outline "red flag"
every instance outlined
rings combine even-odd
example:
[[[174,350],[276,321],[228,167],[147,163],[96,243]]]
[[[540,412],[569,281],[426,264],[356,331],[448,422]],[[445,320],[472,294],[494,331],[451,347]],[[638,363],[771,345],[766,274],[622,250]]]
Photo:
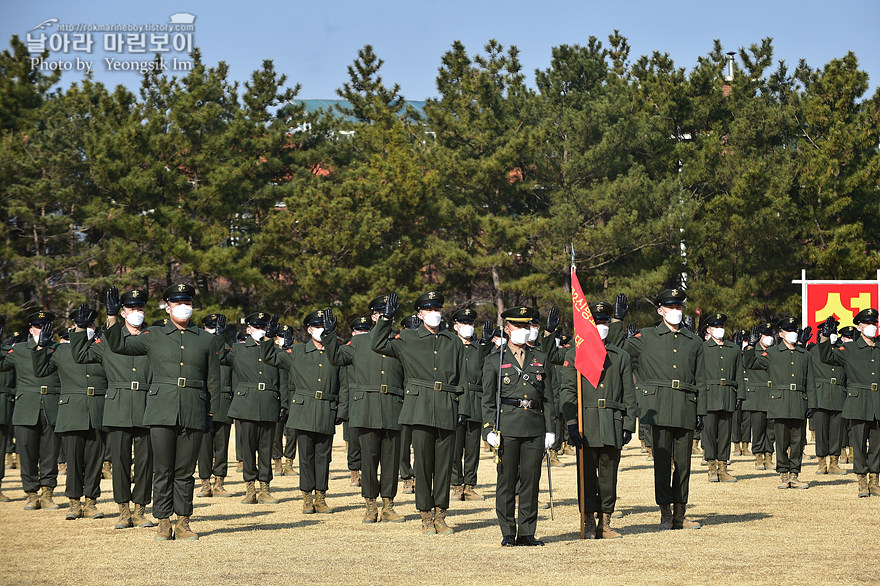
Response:
[[[575,266],[571,267],[571,279],[574,325],[574,339],[576,350],[575,368],[582,375],[595,387],[598,386],[602,373],[606,356],[606,350],[576,275]]]

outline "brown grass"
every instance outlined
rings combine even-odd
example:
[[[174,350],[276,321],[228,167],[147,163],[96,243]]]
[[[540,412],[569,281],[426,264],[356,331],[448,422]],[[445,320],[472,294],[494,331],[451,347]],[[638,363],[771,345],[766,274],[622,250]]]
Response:
[[[301,515],[297,475],[275,478],[272,492],[282,500],[278,505],[241,505],[243,483],[232,462],[227,487],[236,493],[232,498],[196,499],[192,528],[202,535],[198,542],[154,542],[154,529],[113,530],[115,508],[109,480],[103,481],[99,507],[108,516],[103,520],[64,521],[65,510],[25,512],[17,470],[8,470],[2,489],[15,500],[0,505],[2,551],[1,584],[163,584],[167,583],[232,584],[276,583],[303,584],[390,584],[443,583],[499,585],[522,584],[642,583],[663,584],[694,583],[877,583],[880,557],[880,499],[856,497],[855,476],[817,476],[815,462],[807,459],[801,478],[812,483],[809,491],[778,490],[776,473],[755,471],[749,457],[736,457],[730,471],[741,479],[737,484],[708,484],[705,469],[694,457],[689,516],[705,525],[700,531],[658,531],[651,466],[634,441],[623,453],[620,478],[622,519],[614,520],[624,539],[599,541],[578,540],[574,456],[563,456],[564,466],[553,469],[556,506],[554,522],[541,510],[537,535],[548,542],[546,547],[502,549],[494,511],[494,471],[488,454],[482,454],[479,491],[490,498],[479,502],[453,502],[448,519],[457,532],[452,536],[421,536],[413,495],[398,495],[399,512],[407,514],[407,523],[362,525],[363,505],[359,489],[350,487],[342,438],[337,434],[328,502],[336,511],[328,515]],[[63,503],[63,477],[58,500]]]

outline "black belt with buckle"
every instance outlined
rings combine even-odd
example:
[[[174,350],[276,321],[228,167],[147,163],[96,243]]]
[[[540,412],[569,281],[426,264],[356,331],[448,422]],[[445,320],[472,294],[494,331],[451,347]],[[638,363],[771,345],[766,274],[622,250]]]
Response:
[[[531,409],[535,410],[539,410],[542,405],[540,401],[536,400],[524,399],[520,399],[502,398],[501,401],[502,404],[508,405],[528,410]]]

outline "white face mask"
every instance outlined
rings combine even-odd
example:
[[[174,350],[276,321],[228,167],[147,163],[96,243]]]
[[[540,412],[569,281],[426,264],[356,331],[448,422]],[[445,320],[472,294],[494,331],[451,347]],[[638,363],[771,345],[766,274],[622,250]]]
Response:
[[[466,339],[470,339],[473,335],[475,330],[474,326],[469,324],[460,324],[458,328],[458,335]]]
[[[606,324],[597,324],[596,327],[600,336],[603,341],[608,337],[610,327]]]
[[[205,331],[210,334],[214,334],[216,332],[216,328],[207,328],[206,326]]]
[[[442,318],[442,314],[438,311],[427,311],[423,313],[422,318],[426,326],[434,328],[438,326],[441,322]]]
[[[510,330],[510,340],[512,344],[518,345],[522,345],[526,343],[528,339],[529,335],[529,329],[523,328],[519,328]]]
[[[761,339],[761,343],[766,347],[770,347],[774,344],[775,340],[773,336],[764,335]]]
[[[145,317],[145,313],[138,311],[133,311],[135,312],[128,313],[125,317],[126,322],[134,327],[138,327],[142,325],[144,321]]]
[[[683,318],[683,313],[681,310],[673,309],[674,310],[669,310],[663,314],[663,316],[666,322],[672,325],[676,325],[680,324]]]
[[[281,347],[283,346],[284,342],[284,338],[276,338],[275,341],[275,345],[280,348]]]
[[[797,342],[798,338],[798,334],[795,330],[795,332],[785,332],[784,336],[784,340],[790,344],[794,344]]]
[[[742,348],[743,350],[748,347],[748,341],[743,341],[742,344]]]
[[[844,344],[850,343],[854,340],[846,338],[841,338],[841,342]]]
[[[313,329],[311,334],[312,338],[316,341],[320,341],[324,330],[323,326],[319,328],[315,328]]]
[[[862,330],[863,335],[869,338],[875,338],[877,335],[877,329],[878,329],[876,325],[870,324],[872,325],[865,325]]]
[[[720,341],[724,339],[725,333],[725,328],[710,328],[709,332],[713,338]]]
[[[95,333],[95,329],[93,328],[86,328],[87,337],[88,339],[92,339],[94,337]]]
[[[251,337],[257,342],[261,341],[264,337],[266,333],[266,330],[262,329],[252,329],[251,333]]]
[[[494,345],[497,347],[501,347],[505,342],[504,338],[497,338],[493,340]]]
[[[32,334],[32,339],[33,337],[34,342],[38,344],[39,342],[39,334]]]
[[[528,340],[529,342],[533,342],[538,339],[539,329],[536,327],[532,327],[534,328],[530,328],[529,333]]]
[[[838,335],[836,334],[832,334],[829,336],[829,340],[831,344],[835,344],[838,339]]]
[[[182,305],[177,305],[171,309],[171,315],[179,321],[183,321],[187,320],[192,316],[193,310],[192,306],[188,305],[180,304]]]

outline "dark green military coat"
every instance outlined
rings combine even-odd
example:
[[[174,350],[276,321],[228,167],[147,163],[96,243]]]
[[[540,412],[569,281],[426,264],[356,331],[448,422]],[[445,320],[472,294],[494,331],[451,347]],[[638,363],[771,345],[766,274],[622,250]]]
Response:
[[[13,369],[6,371],[0,371],[0,426],[7,426],[11,424],[13,412],[15,392],[15,373]],[[12,344],[8,346],[4,345],[0,347],[0,357],[4,356],[12,348]]]
[[[751,350],[744,350],[741,354],[742,358],[744,382],[746,390],[743,410],[753,412],[767,412],[770,391],[768,374],[766,370],[757,370],[748,368],[745,364],[745,354]],[[762,348],[764,347],[758,346],[755,348]]]
[[[812,360],[811,366],[816,386],[816,406],[820,409],[842,413],[847,395],[845,370],[842,366],[827,364],[821,360],[820,348],[817,343],[809,350]]]
[[[698,412],[702,412],[702,402],[705,397],[703,342],[693,333],[683,328],[676,332],[661,322],[658,326],[643,328],[639,334],[624,341],[624,348],[634,360],[639,361],[639,378],[637,390],[641,413],[641,421],[646,424],[689,429],[695,429]]]
[[[103,338],[113,352],[129,356],[148,356],[152,370],[152,378],[147,397],[143,425],[148,426],[172,426],[179,425],[191,429],[206,429],[208,414],[219,408],[220,396],[220,372],[219,357],[214,336],[190,323],[186,329],[178,329],[170,320],[165,326],[151,326],[137,336],[125,335],[125,328],[119,321],[108,329]]]
[[[391,320],[380,318],[370,333],[373,351],[397,358],[402,364],[406,378],[404,402],[399,421],[405,425],[421,425],[450,430],[455,429],[459,412],[470,415],[460,404],[460,398],[467,384],[467,373],[464,346],[455,334],[446,330],[433,334],[423,324],[416,330],[404,330],[395,336],[390,336],[392,327]]]
[[[582,436],[586,445],[591,448],[611,447],[623,449],[623,430],[634,432],[637,406],[629,355],[622,349],[611,344],[606,344],[606,357],[598,388],[594,387],[588,380],[579,374],[575,367],[576,348],[569,349],[562,367],[561,388],[562,412],[566,420],[566,425],[576,424],[578,419],[577,379],[581,379],[583,430]]]
[[[225,348],[221,354],[220,365],[230,367],[234,374],[235,384],[232,400],[228,412],[230,418],[244,420],[278,422],[280,414],[280,409],[288,405],[288,394],[285,388],[282,398],[279,369],[264,362],[260,346],[250,335],[244,343],[235,343]]]
[[[104,405],[103,426],[108,427],[132,428],[143,427],[147,393],[150,387],[152,373],[149,359],[145,356],[127,356],[112,352],[106,342],[96,338],[89,340],[85,331],[72,332],[70,343],[74,360],[81,364],[101,364],[106,374],[108,385]],[[132,335],[126,328],[123,335],[128,336]]]
[[[555,432],[554,415],[551,411],[554,401],[551,389],[544,388],[542,393],[523,378],[514,366],[518,368],[540,386],[544,385],[546,378],[546,353],[525,346],[525,358],[521,368],[506,344],[503,350],[503,356],[499,356],[499,349],[494,350],[485,358],[482,379],[483,390],[482,399],[483,440],[495,428],[498,386],[499,377],[501,381],[501,398],[505,399],[534,401],[541,408],[524,408],[502,403],[500,407],[500,419],[498,430],[502,437],[521,438],[534,437],[549,432]]]
[[[847,394],[842,413],[843,418],[852,420],[867,421],[880,420],[880,347],[868,345],[862,336],[848,344],[839,343],[832,346],[828,340],[819,344],[820,356],[823,362],[844,367],[847,384]]]
[[[326,348],[332,364],[341,367],[347,367],[347,384],[342,388],[340,398],[340,417],[348,420],[350,427],[395,430],[401,430],[399,419],[404,400],[404,376],[402,364],[395,358],[376,353],[372,349],[372,340],[368,333],[356,335],[345,345],[339,345],[334,332],[323,336],[322,340]]]
[[[15,344],[11,349],[1,355],[3,359],[0,363],[0,369],[4,372],[15,372],[15,394],[14,409],[12,420],[12,425],[31,426],[38,424],[41,409],[43,410],[50,425],[55,426],[59,403],[60,381],[57,373],[51,373],[47,376],[41,377],[35,374],[32,355],[32,350],[37,346],[32,336],[27,341]]]
[[[799,345],[790,350],[783,342],[760,351],[756,348],[747,349],[744,355],[744,362],[747,367],[754,370],[766,370],[769,380],[769,398],[767,415],[768,419],[806,419],[805,415],[807,408],[815,408],[816,404],[815,384],[811,367],[811,357],[809,352]]]
[[[262,340],[260,345],[263,361],[282,370],[287,371],[289,375],[289,414],[285,428],[328,435],[335,433],[335,421],[339,408],[340,377],[339,368],[331,363],[326,350],[317,348],[311,339],[305,344],[297,344],[285,350],[278,349],[272,340]]]
[[[727,340],[720,345],[713,339],[704,342],[703,352],[704,356],[705,372],[704,377],[706,386],[705,399],[702,403],[701,415],[719,411],[734,412],[737,398],[745,399],[746,395],[742,362],[742,349]]]
[[[99,364],[79,364],[74,361],[71,344],[66,343],[38,350],[34,348],[32,352],[34,372],[41,377],[57,371],[61,386],[55,432],[60,433],[93,429],[103,429],[104,402],[108,384],[103,367]]]
[[[467,388],[459,399],[459,412],[467,414],[469,420],[482,423],[482,370],[485,357],[494,346],[490,344],[483,345],[470,343],[463,344],[467,376]]]
[[[233,419],[228,414],[233,398],[233,380],[234,378],[232,365],[226,365],[221,362],[220,369],[220,399],[217,410],[213,414],[212,421],[219,423],[229,423]],[[222,355],[229,345],[241,345],[234,341],[227,343],[227,337],[215,335],[215,342],[218,355]],[[249,336],[248,340],[252,340]]]

